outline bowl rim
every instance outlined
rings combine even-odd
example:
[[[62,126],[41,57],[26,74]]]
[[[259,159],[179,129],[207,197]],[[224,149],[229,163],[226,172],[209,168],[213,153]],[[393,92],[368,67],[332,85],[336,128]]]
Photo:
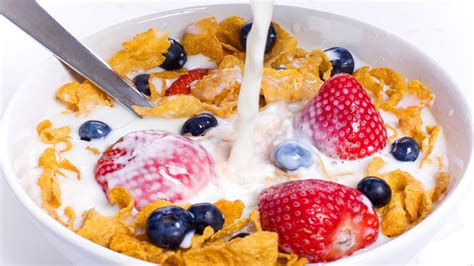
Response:
[[[0,166],[9,187],[19,202],[36,221],[44,228],[52,232],[55,236],[67,241],[74,246],[99,258],[121,264],[150,264],[144,261],[127,256],[96,244],[84,238],[67,228],[63,226],[50,216],[37,204],[33,200],[24,189],[13,170],[11,160],[6,156],[8,149],[8,141],[5,127],[11,119],[12,106],[20,96],[19,91],[26,89],[22,85],[29,79],[25,79],[18,87],[22,89],[14,93],[8,102],[0,119],[0,147],[2,151],[0,155]],[[377,247],[359,252],[351,256],[345,257],[331,263],[336,264],[352,263],[363,261],[370,256],[380,258],[390,250],[394,250],[407,243],[411,243],[410,239],[421,238],[429,229],[440,222],[442,218],[466,192],[472,182],[472,178],[464,174],[460,179],[458,183],[428,217],[407,232]],[[288,5],[274,5],[274,8],[279,8],[310,11],[319,16],[341,21],[349,22],[358,27],[370,28],[385,34],[390,38],[396,39],[417,53],[440,74],[445,77],[447,82],[456,94],[461,96],[462,108],[470,109],[465,97],[463,97],[458,85],[453,81],[452,77],[429,56],[414,45],[389,32],[359,20],[328,12],[315,9]],[[201,10],[250,6],[249,4],[214,4],[186,7],[157,12],[127,20],[107,27],[93,33],[82,39],[84,43],[99,39],[108,32],[115,31],[126,25],[138,24],[151,19],[156,20],[164,17],[180,15],[184,13],[197,12]],[[464,173],[473,170],[472,155],[472,145]],[[471,115],[465,120],[472,140],[473,132]],[[46,59],[37,64],[43,65],[56,60],[52,55]],[[42,70],[38,69],[30,72],[32,77]]]

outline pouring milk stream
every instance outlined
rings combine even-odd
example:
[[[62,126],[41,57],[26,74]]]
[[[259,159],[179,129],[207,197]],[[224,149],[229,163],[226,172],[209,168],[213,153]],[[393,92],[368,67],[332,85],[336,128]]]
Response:
[[[273,0],[252,0],[251,5],[253,16],[253,24],[247,39],[245,64],[243,78],[241,85],[238,101],[238,109],[236,125],[237,134],[237,138],[233,146],[229,159],[229,165],[233,168],[234,172],[246,176],[245,169],[247,169],[255,149],[254,134],[257,115],[259,111],[259,101],[261,84],[263,69],[264,54],[267,36],[271,21],[273,9]]]

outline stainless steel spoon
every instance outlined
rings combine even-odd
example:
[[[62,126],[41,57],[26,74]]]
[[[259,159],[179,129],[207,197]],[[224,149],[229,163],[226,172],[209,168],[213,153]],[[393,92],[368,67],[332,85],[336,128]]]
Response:
[[[113,71],[111,67],[74,37],[66,30],[53,18],[34,0],[0,0],[0,13],[40,43],[54,54],[59,59],[84,77],[88,79],[125,107],[134,112],[132,105],[147,107],[153,107],[153,104],[127,81],[123,79]]]

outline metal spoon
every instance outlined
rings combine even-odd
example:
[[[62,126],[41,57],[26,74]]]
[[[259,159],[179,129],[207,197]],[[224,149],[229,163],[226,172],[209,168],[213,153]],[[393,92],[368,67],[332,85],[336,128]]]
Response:
[[[135,112],[131,107],[134,105],[153,108],[153,104],[127,81],[123,79],[113,71],[111,67],[74,37],[66,30],[53,18],[34,0],[0,0],[0,13],[48,49],[59,59],[84,77],[88,79],[125,107],[134,112]]]

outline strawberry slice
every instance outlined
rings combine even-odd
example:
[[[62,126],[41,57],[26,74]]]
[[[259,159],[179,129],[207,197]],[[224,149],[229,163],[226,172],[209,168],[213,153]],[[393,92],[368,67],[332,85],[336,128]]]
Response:
[[[194,69],[192,70],[191,70],[187,73],[181,76],[175,81],[172,83],[170,87],[166,90],[165,95],[166,96],[176,95],[181,94],[190,94],[191,92],[191,84],[196,81],[201,79],[203,77],[208,74],[209,70],[210,69]]]
[[[261,194],[258,207],[262,229],[277,232],[279,237],[279,246],[282,251],[305,257],[312,262],[323,262],[332,261],[348,255],[373,243],[377,239],[379,228],[379,222],[378,217],[370,202],[363,194],[356,190],[337,183],[314,179],[288,181],[265,189]]]
[[[111,189],[118,186],[126,187],[135,199],[137,210],[150,203],[158,199],[164,199],[172,201],[185,200],[200,190],[215,176],[214,163],[213,159],[198,142],[173,133],[157,130],[148,130],[129,133],[121,138],[106,151],[98,161],[95,170],[95,178],[106,193]]]
[[[323,84],[318,94],[296,115],[294,123],[296,130],[305,137],[309,138],[315,147],[328,156],[348,160],[352,160],[364,158],[384,148],[387,141],[387,135],[383,120],[378,111],[371,102],[370,98],[357,80],[348,74],[339,74],[332,77]]]

